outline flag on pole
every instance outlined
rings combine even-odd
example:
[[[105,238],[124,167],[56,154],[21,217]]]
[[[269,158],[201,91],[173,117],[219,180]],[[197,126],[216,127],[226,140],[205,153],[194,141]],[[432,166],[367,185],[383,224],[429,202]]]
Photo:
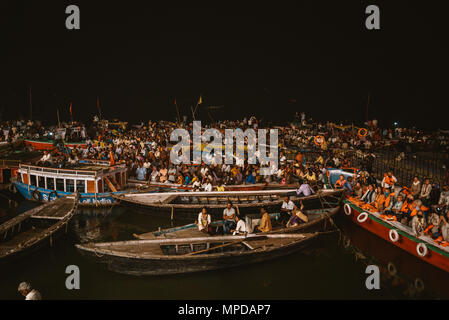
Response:
[[[200,95],[199,99],[197,105],[198,103],[198,105],[202,103],[202,96]]]
[[[70,102],[70,107],[69,108],[71,118],[72,116],[72,102]]]
[[[176,98],[175,96],[174,102],[175,106],[177,104],[176,99]]]

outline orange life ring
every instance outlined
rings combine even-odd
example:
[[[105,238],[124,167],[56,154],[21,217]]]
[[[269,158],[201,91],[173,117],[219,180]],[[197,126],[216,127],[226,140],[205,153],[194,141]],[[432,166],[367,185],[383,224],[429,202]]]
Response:
[[[315,135],[314,142],[317,146],[319,146],[324,143],[325,139],[324,136],[320,135],[317,135],[316,137]]]
[[[367,135],[368,131],[368,130],[364,128],[360,128],[358,131],[358,136],[361,137],[365,137]],[[363,134],[361,133],[363,129],[364,133]]]

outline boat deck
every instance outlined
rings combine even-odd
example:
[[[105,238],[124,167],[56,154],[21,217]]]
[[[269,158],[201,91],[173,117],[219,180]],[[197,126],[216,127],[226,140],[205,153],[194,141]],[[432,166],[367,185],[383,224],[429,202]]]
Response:
[[[43,232],[46,229],[32,227],[34,228],[29,229],[16,234],[10,239],[6,242],[2,243],[0,241],[0,257],[6,255],[9,251],[20,247],[30,240],[33,239]]]
[[[54,201],[50,202],[49,206],[48,206],[37,212],[31,216],[32,218],[43,219],[55,219],[59,220],[64,218],[73,206],[73,197],[68,197],[61,199],[61,201]]]
[[[306,237],[306,235],[297,235],[293,237],[278,237],[274,238],[262,235],[253,237],[243,238],[245,237],[228,239],[210,237],[210,240],[204,238],[204,234],[201,233],[202,238],[182,239],[178,239],[184,242],[180,242],[175,240],[164,240],[160,241],[152,240],[133,241],[103,244],[98,245],[94,244],[83,245],[84,247],[92,249],[100,256],[105,252],[99,252],[103,250],[112,254],[120,254],[134,256],[150,256],[154,255],[158,256],[162,255],[167,256],[180,256],[198,251],[198,255],[205,253],[222,253],[221,248],[226,247],[225,251],[241,251],[254,250],[262,248],[274,247],[278,247],[290,244]],[[172,253],[169,254],[165,253],[168,251]]]

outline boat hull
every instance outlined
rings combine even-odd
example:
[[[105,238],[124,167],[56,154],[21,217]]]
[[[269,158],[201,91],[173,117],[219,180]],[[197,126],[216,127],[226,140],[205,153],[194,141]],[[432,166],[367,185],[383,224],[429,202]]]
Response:
[[[206,207],[208,212],[213,219],[222,219],[223,211],[226,207],[226,202],[219,204],[215,204],[211,203],[207,204],[177,204],[145,203],[131,200],[121,196],[114,196],[115,199],[119,200],[121,205],[132,207],[140,210],[145,213],[162,216],[167,216],[185,219],[197,219],[199,213],[203,207]],[[338,205],[342,193],[339,191],[321,194],[320,196],[314,195],[300,198],[292,197],[291,200],[298,205],[301,200],[307,209],[321,208],[323,204],[322,202],[324,199],[324,203],[332,204],[332,206]],[[260,213],[260,208],[265,208],[268,212],[279,211],[283,201],[283,199],[266,202],[257,201],[245,203],[233,203],[236,208],[238,205],[238,210],[242,216],[249,214]],[[338,197],[334,199],[333,197]]]
[[[55,146],[52,141],[48,141],[28,140],[24,140],[26,146],[31,146],[36,150],[51,150],[55,148]],[[81,142],[68,142],[64,143],[66,147],[71,148],[78,148],[76,147],[86,148],[87,144],[83,141]]]
[[[19,192],[24,198],[28,200],[35,201],[48,202],[67,195],[72,195],[73,193],[68,192],[51,190],[33,186],[25,184],[21,182],[16,181],[14,184]],[[121,192],[97,193],[80,193],[78,202],[80,206],[102,207],[107,206],[111,206],[117,204],[117,202],[113,196],[115,194],[121,194],[127,191],[119,191]],[[33,191],[37,189],[40,194],[40,199],[38,200],[33,197]]]
[[[104,253],[100,253],[94,250],[85,250],[78,248],[80,253],[97,262],[106,264],[108,269],[114,272],[138,276],[147,275],[166,275],[198,272],[236,267],[244,265],[259,263],[289,255],[305,248],[318,238],[318,233],[303,240],[271,250],[259,250],[245,254],[237,253],[232,253],[225,255],[217,255],[213,257],[197,255],[187,259],[181,256],[177,257],[167,257],[160,256],[152,258],[132,258]]]
[[[346,214],[344,210],[344,205],[340,211],[345,218],[350,220],[355,224],[365,229],[386,241],[398,247],[419,259],[443,270],[449,273],[449,253],[442,250],[437,247],[432,245],[417,238],[410,234],[398,229],[379,218],[371,214],[368,215],[368,219],[362,223],[357,220],[357,218],[364,210],[349,201],[346,198],[342,203],[347,204],[351,207],[351,214]],[[417,249],[417,245],[423,242],[428,249],[428,253],[423,257],[418,254]],[[399,235],[399,241],[393,242],[390,238],[389,233],[391,229],[395,229]]]

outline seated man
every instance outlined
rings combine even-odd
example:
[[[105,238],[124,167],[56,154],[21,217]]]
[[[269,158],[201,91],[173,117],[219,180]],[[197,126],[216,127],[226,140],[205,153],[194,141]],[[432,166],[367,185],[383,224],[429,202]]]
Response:
[[[259,226],[257,226],[257,230],[261,232],[267,232],[272,231],[272,228],[271,219],[269,215],[266,211],[265,208],[261,208],[260,210],[262,215],[261,220]]]
[[[199,214],[197,224],[198,222],[198,225],[199,231],[210,234],[212,234],[211,219],[211,217],[208,213],[207,215],[207,210],[204,206]]]
[[[294,209],[294,203],[291,201],[289,196],[285,196],[281,208],[281,214],[280,219],[282,224],[285,224],[290,218],[291,213]]]
[[[235,220],[236,214],[231,202],[228,202],[226,207],[223,212],[223,221],[224,219],[223,226],[223,230],[224,234],[230,233],[231,229],[232,229],[236,226]]]
[[[297,215],[295,211],[293,211],[291,216],[289,220],[286,225],[287,228],[293,227],[297,226],[302,223],[302,221],[299,217],[299,215]],[[295,208],[297,209],[296,205]],[[299,209],[298,212],[299,214]]]
[[[422,211],[418,211],[418,213],[413,217],[412,222],[412,228],[414,232],[415,236],[419,236],[423,235],[424,231],[426,227],[426,223],[423,212]]]
[[[231,230],[232,234],[234,235],[241,234],[245,234],[249,232],[249,230],[244,220],[240,219],[238,215],[237,217],[236,215],[235,220],[237,223],[235,230]]]
[[[339,178],[334,185],[334,188],[343,188],[343,187],[346,182],[345,177],[344,179],[344,175],[340,175]]]
[[[19,284],[18,290],[24,297],[25,295],[25,300],[42,300],[42,296],[41,296],[40,292],[35,289],[33,289],[29,283],[23,282]]]
[[[49,151],[44,151],[44,154],[38,162],[38,165],[45,166],[51,166],[53,161],[52,158],[51,153],[47,152]]]
[[[305,182],[302,180],[299,181],[300,184],[296,190],[296,196],[300,197],[304,196],[306,197],[311,195],[315,193],[314,191],[307,182]]]

